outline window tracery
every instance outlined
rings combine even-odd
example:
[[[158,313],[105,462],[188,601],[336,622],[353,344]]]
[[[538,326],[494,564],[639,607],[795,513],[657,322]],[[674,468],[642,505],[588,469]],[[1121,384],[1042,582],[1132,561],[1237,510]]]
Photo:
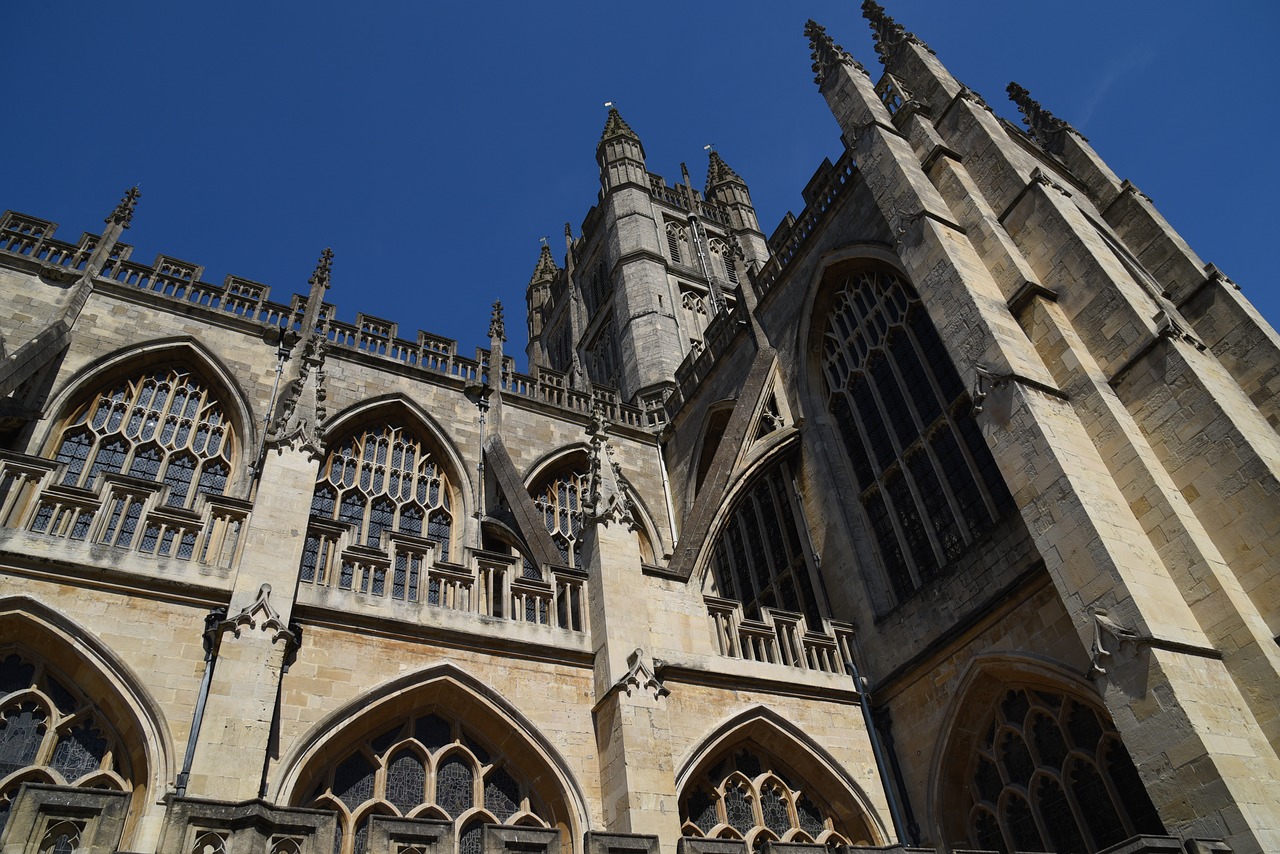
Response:
[[[230,475],[236,439],[224,407],[206,384],[187,369],[173,368],[166,370],[147,370],[98,393],[70,419],[58,442],[55,459],[66,465],[62,485],[92,488],[99,473],[115,473],[163,483],[168,489],[164,504],[173,507],[191,507],[200,493],[223,495]]]
[[[19,784],[24,781],[46,782],[56,785],[77,785],[128,791],[126,760],[116,737],[93,704],[69,687],[75,684],[54,671],[41,660],[14,651],[0,652],[0,827],[2,831]]]
[[[324,583],[328,572],[336,571],[338,587],[351,590],[356,583],[356,564],[336,556],[336,537],[321,530],[325,523],[336,523],[345,529],[349,545],[361,546],[388,554],[385,566],[379,564],[373,572],[360,572],[361,591],[384,595],[389,581],[393,597],[417,602],[422,594],[419,583],[425,572],[425,546],[392,549],[392,536],[432,541],[437,547],[437,561],[448,561],[454,548],[453,486],[447,473],[424,441],[404,425],[389,423],[365,428],[334,446],[319,473],[311,504],[312,525],[304,544],[300,578],[307,583]]]
[[[338,811],[342,837],[334,854],[363,854],[370,816],[381,814],[454,821],[459,850],[479,849],[481,828],[485,823],[547,826],[542,807],[525,781],[499,757],[495,757],[458,721],[433,711],[395,726],[357,745],[342,760],[323,770],[311,788],[313,793],[307,806]]]
[[[676,223],[668,222],[665,228],[670,260],[675,264],[683,263],[684,252],[687,245],[687,237],[685,229]]]
[[[712,552],[711,565],[718,595],[739,601],[747,618],[760,619],[762,607],[777,608],[805,615],[812,630],[820,630],[822,622],[805,550],[801,546],[798,516],[793,506],[790,467],[784,462],[758,479],[749,491],[739,499],[733,513],[719,532]]]
[[[1014,850],[1099,851],[1140,833],[1163,835],[1165,830],[1120,738],[1104,712],[1077,698],[1039,688],[1010,688],[990,712],[985,734],[969,763],[969,833],[974,846],[1005,852]]]
[[[973,417],[968,396],[925,309],[906,284],[892,272],[868,270],[847,277],[835,297],[822,338],[822,365],[828,405],[860,493],[860,501],[895,597],[901,600],[960,557],[1001,514],[1011,499]]]
[[[564,564],[579,568],[582,564],[581,548],[583,533],[582,503],[585,491],[588,487],[586,461],[582,459],[570,467],[564,468],[544,480],[538,487],[531,491],[535,499],[535,505],[543,512],[544,522]]]
[[[802,843],[823,843],[831,846],[869,843],[869,835],[864,827],[848,828],[838,826],[829,808],[821,804],[814,795],[772,756],[757,748],[744,746],[718,760],[688,785],[680,800],[682,832],[685,836],[744,840],[754,849],[767,840]]]
[[[712,255],[718,262],[728,282],[734,285],[740,283],[732,251],[726,242],[718,238],[710,238],[709,243],[709,248]]]

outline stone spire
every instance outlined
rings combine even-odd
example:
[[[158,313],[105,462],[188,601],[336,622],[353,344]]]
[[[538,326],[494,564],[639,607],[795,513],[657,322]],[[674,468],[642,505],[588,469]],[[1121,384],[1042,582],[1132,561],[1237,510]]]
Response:
[[[610,106],[605,125],[601,137],[601,143],[617,137],[625,137],[640,143],[639,137],[625,121],[615,107]]]
[[[1052,151],[1060,148],[1059,141],[1063,131],[1070,131],[1079,135],[1068,123],[1058,118],[1031,98],[1029,91],[1015,82],[1010,82],[1006,91],[1021,113],[1032,137],[1043,147]]]
[[[866,74],[865,68],[857,62],[839,45],[834,43],[823,27],[810,18],[806,23],[804,33],[809,40],[813,63],[812,68],[815,74],[814,80],[819,86],[841,66],[854,67]]]
[[[543,242],[539,257],[529,283],[531,287],[536,284],[551,281],[561,270],[555,262],[548,244]]]
[[[739,175],[731,168],[727,164],[714,149],[709,149],[709,163],[706,182],[707,193],[717,185],[728,182],[734,182],[745,183]]]
[[[129,228],[136,204],[141,194],[139,189],[135,184],[125,195],[110,215],[103,221],[109,225],[118,225],[125,229]]]
[[[882,63],[886,65],[892,60],[898,47],[909,42],[919,45],[930,53],[934,53],[926,44],[912,33],[907,31],[886,13],[885,9],[873,0],[864,0],[862,8],[864,17],[869,21],[877,53]]]

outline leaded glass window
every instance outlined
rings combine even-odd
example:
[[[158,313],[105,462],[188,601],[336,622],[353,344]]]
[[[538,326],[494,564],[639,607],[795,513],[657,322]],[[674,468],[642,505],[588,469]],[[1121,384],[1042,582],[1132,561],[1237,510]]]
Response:
[[[300,577],[305,582],[326,584],[383,595],[387,592],[386,577],[390,569],[393,598],[420,601],[419,580],[430,545],[412,540],[433,541],[436,561],[448,561],[456,548],[454,541],[455,488],[438,455],[423,438],[404,425],[389,423],[364,429],[335,444],[319,472],[311,503],[311,524],[304,546]],[[371,566],[364,572],[349,560],[335,560],[335,554],[348,546],[360,546],[386,553],[388,566]]]
[[[908,285],[891,272],[868,270],[846,277],[835,297],[822,338],[822,364],[828,408],[850,464],[865,517],[879,551],[889,587],[899,601],[962,556],[1007,507],[1009,494],[971,413],[971,405],[953,365],[926,311]]]
[[[1104,713],[1079,699],[1039,689],[1010,688],[995,705],[982,742],[971,762],[969,832],[973,846],[1001,851],[1028,850],[1098,851],[1139,833],[1164,835],[1163,827],[1120,738]]]
[[[742,839],[755,848],[767,840],[807,843],[823,843],[832,847],[873,842],[866,824],[854,827],[841,826],[827,806],[772,755],[755,747],[744,746],[712,762],[694,778],[680,800],[683,836]]]
[[[76,684],[57,673],[47,664],[23,652],[0,652],[0,780],[22,771],[23,779],[60,785],[80,785],[127,791],[130,787],[126,762],[115,736],[89,700],[66,686]],[[6,820],[18,785],[14,784],[0,793],[0,832]]]
[[[564,564],[577,567],[582,565],[581,545],[583,534],[582,500],[588,483],[584,460],[582,468],[569,468],[554,474],[532,491],[536,506],[542,511],[545,524]]]
[[[756,481],[745,495],[739,499],[733,512],[717,536],[712,552],[711,565],[718,595],[741,602],[746,617],[760,619],[762,607],[778,608],[805,615],[812,630],[821,630],[822,623],[807,556],[801,545],[800,518],[795,508],[789,467],[784,463]]]
[[[334,854],[362,854],[369,816],[377,814],[434,818],[465,818],[467,825],[456,838],[460,846],[478,842],[479,836],[467,836],[486,823],[546,826],[545,810],[523,777],[458,720],[438,711],[422,713],[373,735],[353,747],[335,763],[319,770],[312,782],[305,782],[298,790],[312,795],[298,804],[337,811],[342,832]]]
[[[143,371],[100,392],[74,414],[62,432],[53,457],[66,465],[62,478],[63,485],[92,488],[99,473],[119,473],[159,482],[169,487],[165,503],[178,507],[191,507],[197,493],[223,494],[234,457],[236,440],[225,406],[202,379],[182,368]],[[200,488],[191,490],[194,481]]]

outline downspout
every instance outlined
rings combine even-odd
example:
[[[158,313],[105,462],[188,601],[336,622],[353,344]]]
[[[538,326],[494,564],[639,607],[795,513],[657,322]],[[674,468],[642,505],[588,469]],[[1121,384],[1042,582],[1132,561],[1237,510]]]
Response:
[[[853,658],[855,653],[851,647],[850,659],[843,662],[847,673],[852,679],[857,693],[866,731],[871,744],[879,775],[894,827],[895,834],[900,845],[906,845],[909,837],[911,845],[919,844],[915,834],[908,835],[905,831],[909,826],[903,819],[900,803],[890,779],[890,769],[897,770],[896,756],[891,764],[886,761],[885,752],[874,723],[868,688],[869,683],[862,677]],[[826,586],[825,578],[821,570],[821,557],[817,551],[811,534],[796,480],[792,475],[791,485],[806,542],[818,572],[816,572],[828,610],[830,609],[830,598]],[[851,638],[851,646],[857,647],[856,635]],[[894,780],[900,780],[899,775],[893,774]]]
[[[219,606],[210,610],[206,616],[203,637],[203,644],[205,652],[205,665],[184,757],[183,766],[175,781],[176,797],[185,797],[195,753],[217,656],[217,636],[219,624],[227,618],[227,607]]]
[[[288,630],[285,634],[287,643],[282,663],[282,667],[278,681],[269,734],[268,748],[264,754],[258,798],[266,799],[268,791],[268,774],[272,757],[279,757],[279,733],[284,676],[288,673],[291,666],[296,660],[302,637],[302,626],[295,622],[291,622]]]

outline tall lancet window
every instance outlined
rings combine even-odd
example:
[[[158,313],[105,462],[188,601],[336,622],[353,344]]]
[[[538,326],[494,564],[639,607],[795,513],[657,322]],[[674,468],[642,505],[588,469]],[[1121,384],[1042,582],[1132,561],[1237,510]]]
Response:
[[[929,316],[914,293],[896,274],[883,270],[862,270],[842,279],[827,318],[822,343],[822,364],[829,410],[857,482],[859,501],[878,547],[887,578],[897,598],[902,599],[957,560],[1000,514],[1008,500],[1008,491],[972,416],[971,402]]]

